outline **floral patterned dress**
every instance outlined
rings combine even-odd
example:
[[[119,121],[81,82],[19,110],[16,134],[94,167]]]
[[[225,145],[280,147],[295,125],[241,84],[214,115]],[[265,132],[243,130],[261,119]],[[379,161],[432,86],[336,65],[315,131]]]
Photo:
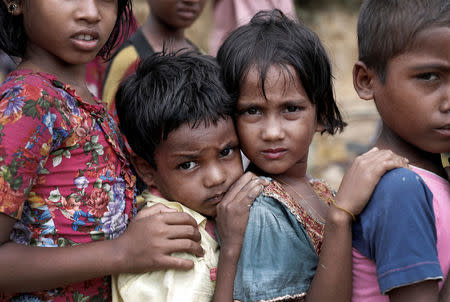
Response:
[[[9,239],[20,244],[43,247],[59,247],[83,244],[89,242],[116,238],[125,230],[129,220],[136,212],[134,197],[134,184],[135,180],[125,155],[122,151],[122,141],[118,129],[100,101],[95,105],[87,104],[71,90],[69,86],[57,80],[55,76],[43,73],[35,73],[29,70],[19,70],[11,73],[0,87],[0,212],[18,220]],[[60,288],[42,292],[17,295],[0,294],[0,300],[31,301],[45,300],[62,301],[97,301],[110,300],[110,277],[103,277]]]

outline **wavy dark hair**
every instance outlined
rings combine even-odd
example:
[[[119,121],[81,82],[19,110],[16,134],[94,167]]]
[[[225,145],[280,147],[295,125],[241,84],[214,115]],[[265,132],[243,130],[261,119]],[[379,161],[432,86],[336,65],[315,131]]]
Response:
[[[225,86],[236,106],[239,97],[241,86],[249,70],[254,66],[258,69],[260,76],[262,93],[266,97],[264,85],[268,70],[273,65],[280,67],[291,76],[288,66],[293,67],[310,101],[315,105],[317,119],[325,128],[324,132],[332,134],[342,130],[346,124],[343,120],[335,100],[332,80],[331,65],[325,49],[316,34],[306,26],[285,16],[279,9],[268,11],[261,11],[252,18],[249,23],[238,28],[228,36],[218,51],[217,59],[222,68],[222,75]]]
[[[3,1],[0,1],[0,49],[10,56],[22,58],[25,54],[27,43],[27,37],[23,22],[23,15],[14,16],[8,12],[8,8]],[[131,0],[117,0],[118,10],[118,16],[114,27],[109,38],[97,55],[106,60],[110,58],[112,50],[123,40],[122,35],[127,35],[129,31],[129,26],[133,19],[132,16],[132,4]]]

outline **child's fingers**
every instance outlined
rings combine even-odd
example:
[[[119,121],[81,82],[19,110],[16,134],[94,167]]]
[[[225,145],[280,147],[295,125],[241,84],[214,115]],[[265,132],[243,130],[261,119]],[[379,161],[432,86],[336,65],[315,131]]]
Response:
[[[159,203],[152,206],[143,208],[143,209],[139,211],[135,218],[136,219],[138,219],[151,216],[156,214],[173,212],[177,212],[177,210],[170,208],[162,204]]]
[[[254,176],[248,183],[244,185],[241,189],[236,195],[234,201],[235,202],[239,203],[240,206],[250,207],[253,202],[259,195],[263,190],[265,186],[269,184],[269,183],[266,179]]]
[[[157,266],[156,265],[156,270],[166,270],[170,269],[181,270],[186,271],[191,269],[195,266],[192,260],[190,260],[173,256],[163,255],[159,258],[159,262]]]
[[[192,240],[186,239],[171,239],[165,253],[165,254],[169,255],[175,252],[192,254],[197,256],[200,257],[204,256],[204,251],[200,244],[197,242]]]
[[[371,148],[369,151],[365,152],[368,153],[375,152],[379,150],[377,147],[375,147]]]
[[[169,234],[167,237],[169,239],[183,239],[183,238],[192,240],[198,243],[201,239],[201,235],[197,228],[194,227],[190,225],[185,225],[179,224],[181,225],[169,225],[167,226],[167,230]]]
[[[234,200],[236,196],[246,184],[254,178],[257,176],[250,172],[246,172],[230,187],[224,198],[219,205],[223,207]]]

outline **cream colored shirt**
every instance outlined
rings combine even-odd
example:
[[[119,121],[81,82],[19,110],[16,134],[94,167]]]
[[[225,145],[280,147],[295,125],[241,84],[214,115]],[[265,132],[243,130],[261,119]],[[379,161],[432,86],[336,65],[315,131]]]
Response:
[[[172,255],[178,257],[194,261],[194,268],[188,271],[167,270],[138,274],[121,274],[112,277],[112,284],[113,302],[151,301],[162,302],[167,301],[176,302],[180,301],[185,302],[196,302],[211,301],[214,293],[215,283],[215,274],[218,262],[219,254],[219,247],[217,241],[212,238],[205,230],[207,218],[177,202],[171,202],[145,191],[142,195],[146,203],[146,207],[158,203],[162,203],[168,207],[176,209],[180,212],[184,212],[190,214],[197,222],[201,236],[201,245],[205,252],[204,257],[197,257],[187,253],[173,253]]]

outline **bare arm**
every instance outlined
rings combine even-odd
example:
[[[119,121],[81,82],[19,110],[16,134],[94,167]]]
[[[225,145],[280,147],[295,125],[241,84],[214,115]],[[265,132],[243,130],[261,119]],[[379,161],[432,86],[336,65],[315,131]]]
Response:
[[[173,252],[186,252],[201,256],[203,251],[199,243],[200,236],[194,219],[185,213],[172,213],[162,206],[156,206],[151,208],[142,210],[130,224],[126,232],[117,239],[94,242],[77,246],[53,248],[32,247],[21,245],[7,241],[15,220],[3,214],[0,214],[0,275],[0,292],[25,292],[60,287],[65,285],[106,275],[127,272],[139,272],[173,268],[186,270],[194,266],[191,261],[169,256]]]
[[[331,206],[328,211],[322,248],[316,273],[305,300],[325,302],[329,301],[344,302],[351,301],[352,289],[352,237],[351,228],[352,216],[335,206]],[[340,207],[348,210],[355,215],[359,214],[364,208],[381,176],[387,171],[399,167],[406,167],[407,161],[387,150],[379,150],[375,148],[357,158],[344,176],[335,203]]]
[[[390,301],[393,302],[450,302],[450,280],[448,276],[441,290],[439,292],[438,285],[438,281],[434,280],[430,280],[421,282],[416,284],[405,286],[394,289],[389,292]]]
[[[234,281],[238,262],[242,246],[249,215],[249,207],[257,196],[261,193],[264,187],[270,183],[266,180],[256,177],[253,173],[247,172],[231,187],[224,199],[218,206],[216,222],[221,241],[221,249],[219,258],[218,269],[214,298],[214,302],[226,301],[228,302],[233,300],[233,293]]]

